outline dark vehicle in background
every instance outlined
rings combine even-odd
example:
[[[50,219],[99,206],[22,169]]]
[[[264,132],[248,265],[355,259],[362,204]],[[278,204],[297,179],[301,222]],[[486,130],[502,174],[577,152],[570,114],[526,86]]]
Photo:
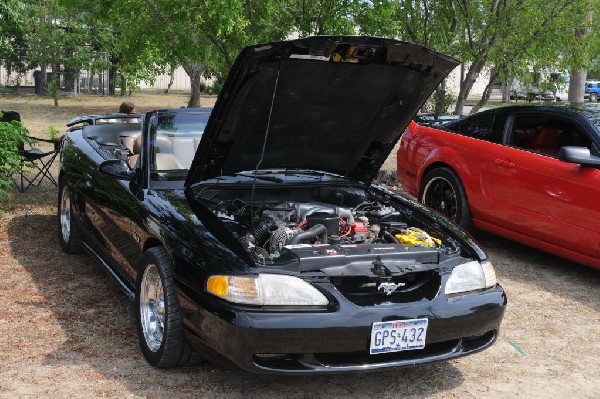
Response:
[[[600,105],[586,103],[579,105],[549,106],[509,106],[482,112],[457,121],[431,127],[411,123],[402,138],[397,155],[398,176],[406,190],[425,204],[445,215],[459,225],[468,229],[474,227],[504,236],[589,266],[600,268]]]
[[[535,99],[537,100],[544,101],[555,101],[556,97],[554,93],[550,90],[546,89],[542,89],[539,93],[535,95]]]
[[[493,266],[482,249],[462,230],[421,205],[371,184],[375,175],[414,114],[457,61],[417,45],[379,38],[330,36],[256,45],[243,50],[228,76],[214,109],[174,109],[146,113],[142,124],[112,123],[73,127],[63,140],[58,205],[60,244],[67,253],[82,249],[93,255],[135,302],[136,322],[142,354],[151,365],[163,368],[192,364],[198,357],[260,373],[322,373],[372,370],[445,360],[473,353],[489,347],[496,340],[506,304],[504,290],[497,284]]]

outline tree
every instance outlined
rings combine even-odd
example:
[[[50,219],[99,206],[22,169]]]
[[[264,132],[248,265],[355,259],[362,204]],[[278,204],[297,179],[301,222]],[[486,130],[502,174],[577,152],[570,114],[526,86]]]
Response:
[[[594,51],[582,50],[598,40],[593,38],[597,33],[588,33],[583,40],[575,34],[575,30],[590,25],[584,21],[588,11],[599,7],[600,2],[592,0],[452,0],[445,2],[430,0],[379,0],[369,1],[363,0],[357,18],[361,32],[396,37],[418,43],[455,57],[463,62],[459,92],[454,112],[460,115],[475,82],[485,68],[490,69],[490,76],[482,98],[472,111],[477,111],[489,98],[494,83],[499,79],[507,90],[511,81],[517,77],[527,81],[531,66],[536,69],[555,68],[568,68],[572,65],[587,65]],[[437,96],[443,98],[444,85],[437,89]],[[565,54],[565,49],[571,49],[575,56]]]
[[[360,8],[360,2],[353,0],[293,0],[289,1],[281,1],[276,4],[283,9],[283,17],[287,22],[288,27],[293,28],[291,31],[297,32],[300,36],[317,35],[346,34],[351,34],[355,33],[356,25],[354,17]]]
[[[459,21],[455,3],[451,1],[447,2],[433,1],[405,0],[398,1],[390,0],[381,0],[377,1],[362,1],[355,17],[362,33],[373,35],[392,37],[398,37],[404,40],[419,44],[456,57],[461,50],[460,43]],[[445,79],[436,90],[434,94],[435,113],[442,114],[447,113],[448,104]]]
[[[27,63],[19,53],[19,50],[24,47],[24,38],[25,34],[23,25],[20,16],[21,6],[20,2],[13,0],[5,0],[0,5],[0,57],[1,63],[6,67],[9,72],[15,70],[18,72],[25,72],[27,69]]]
[[[288,28],[282,28],[281,16],[283,12],[276,0],[262,1],[236,0],[206,0],[202,1],[190,0],[125,0],[123,1],[111,1],[111,15],[118,17],[113,27],[118,34],[120,43],[115,45],[120,71],[126,71],[128,79],[141,71],[148,73],[142,66],[150,66],[151,73],[162,71],[175,64],[182,66],[190,78],[192,91],[188,106],[193,107],[199,106],[201,87],[201,77],[209,72],[218,78],[223,76],[232,66],[234,58],[243,46],[257,42],[282,39],[288,34]],[[134,49],[144,52],[144,56],[131,60],[130,55]],[[161,27],[156,29],[148,27]]]
[[[18,54],[18,59],[26,69],[40,67],[42,85],[47,89],[46,72],[48,67],[52,67],[52,83],[50,87],[57,107],[60,89],[59,73],[71,71],[75,74],[82,68],[93,69],[103,67],[103,60],[96,57],[94,46],[102,36],[91,31],[85,20],[81,15],[66,7],[65,2],[57,0],[30,0],[18,1],[10,0],[3,7],[9,7],[12,12],[9,16],[12,23],[14,33],[13,38],[18,38],[18,45],[23,47],[23,53]],[[12,44],[13,52],[16,45]]]
[[[507,89],[511,85],[507,84],[516,78],[523,82],[528,82],[532,79],[530,70],[556,70],[564,68],[564,44],[571,35],[569,27],[577,13],[577,1],[551,0],[523,0],[517,2],[511,16],[511,22],[509,26],[501,30],[497,36],[496,45],[491,48],[488,54],[487,64],[490,70],[490,76],[482,97],[476,105],[472,108],[471,113],[477,112],[489,99],[494,82],[499,79]],[[546,82],[547,86],[556,82]]]
[[[12,176],[19,172],[22,166],[31,166],[28,164],[22,165],[22,158],[18,151],[18,147],[20,143],[27,143],[31,144],[33,141],[24,135],[28,133],[27,129],[19,121],[13,121],[9,122],[0,122],[0,198],[7,195],[6,190],[11,187],[11,180]],[[3,115],[0,112],[0,117]]]
[[[571,78],[569,84],[569,96],[568,100],[571,102],[584,102],[585,83],[587,76],[587,68],[592,67],[592,58],[596,56],[600,50],[600,35],[594,25],[594,21],[600,13],[600,6],[597,1],[584,1],[582,9],[580,9],[582,19],[580,24],[577,24],[572,27],[574,41],[570,47],[571,51],[566,53],[566,63],[570,66],[571,72]],[[595,4],[595,8],[591,7]]]

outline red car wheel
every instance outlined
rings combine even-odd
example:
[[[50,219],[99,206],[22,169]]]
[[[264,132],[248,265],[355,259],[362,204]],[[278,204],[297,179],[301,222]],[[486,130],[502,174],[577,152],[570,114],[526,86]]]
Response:
[[[437,211],[455,223],[468,230],[472,230],[472,222],[470,210],[465,190],[459,178],[454,171],[445,167],[441,167],[429,171],[422,180],[419,196],[419,201]]]

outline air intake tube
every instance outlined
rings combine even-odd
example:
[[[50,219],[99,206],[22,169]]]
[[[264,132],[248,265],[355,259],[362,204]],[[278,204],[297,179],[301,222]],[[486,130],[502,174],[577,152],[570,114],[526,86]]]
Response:
[[[326,244],[328,239],[327,230],[325,226],[321,224],[317,224],[308,230],[300,233],[294,236],[286,245],[292,245],[300,243],[302,240],[315,239],[318,237],[321,243]]]
[[[253,226],[248,230],[248,234],[252,236],[255,240],[258,246],[263,246],[266,242],[270,235],[270,232],[277,228],[275,221],[270,216],[264,216],[255,222]]]

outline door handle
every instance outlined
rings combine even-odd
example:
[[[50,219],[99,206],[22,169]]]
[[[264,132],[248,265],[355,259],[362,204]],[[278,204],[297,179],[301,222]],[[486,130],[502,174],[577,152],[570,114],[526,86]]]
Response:
[[[516,167],[515,166],[515,164],[509,161],[508,161],[501,159],[496,159],[495,162],[496,165],[501,166],[512,168]]]

